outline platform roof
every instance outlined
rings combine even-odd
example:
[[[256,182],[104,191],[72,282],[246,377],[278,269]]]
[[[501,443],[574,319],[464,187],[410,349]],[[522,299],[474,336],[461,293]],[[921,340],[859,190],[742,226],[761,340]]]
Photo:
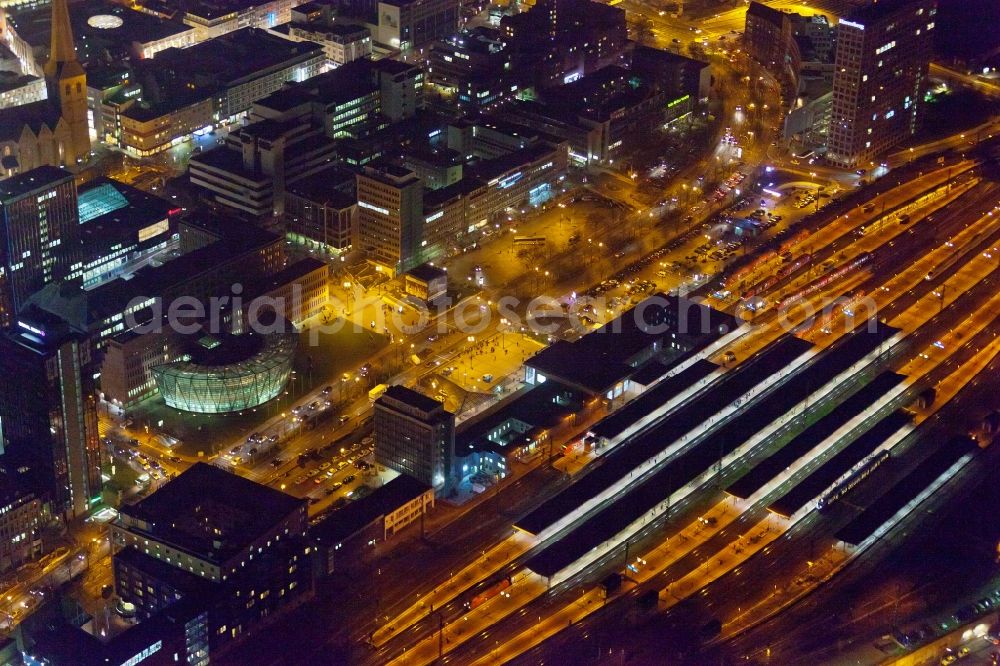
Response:
[[[889,415],[860,437],[839,452],[814,471],[783,496],[768,506],[768,510],[783,516],[790,516],[816,497],[859,462],[885,442],[887,438],[910,421],[909,415],[900,410]]]
[[[817,421],[773,454],[760,462],[748,473],[727,488],[726,492],[735,497],[743,499],[748,498],[767,484],[782,471],[799,459],[849,421],[864,412],[882,396],[901,382],[904,376],[889,372],[880,375],[825,416]]]
[[[723,456],[732,453],[750,437],[786,413],[811,393],[833,379],[878,345],[886,334],[892,333],[894,328],[872,334],[861,332],[846,338],[810,365],[800,369],[789,379],[718,428],[710,435],[686,450],[625,495],[590,518],[560,540],[551,544],[526,565],[541,576],[552,576],[604,541],[612,537],[649,510],[664,502],[675,492],[709,469]]]
[[[622,443],[612,452],[602,458],[600,464],[576,482],[515,523],[516,527],[532,534],[538,534],[589,499],[601,493],[643,462],[663,450],[679,435],[697,426],[722,406],[732,402],[756,385],[760,379],[776,372],[810,349],[809,344],[792,336],[786,336],[720,378],[705,394],[680,406],[655,426]]]
[[[969,437],[957,437],[946,442],[906,476],[900,480],[884,495],[835,534],[837,538],[848,543],[856,545],[864,541],[888,520],[938,478],[963,455],[975,450],[975,443]]]

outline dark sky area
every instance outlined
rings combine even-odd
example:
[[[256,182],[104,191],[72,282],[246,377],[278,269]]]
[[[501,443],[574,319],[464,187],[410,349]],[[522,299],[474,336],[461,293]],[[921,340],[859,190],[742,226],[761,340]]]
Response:
[[[939,0],[939,15],[937,41],[937,49],[942,55],[964,59],[978,56],[1000,48],[1000,0]]]

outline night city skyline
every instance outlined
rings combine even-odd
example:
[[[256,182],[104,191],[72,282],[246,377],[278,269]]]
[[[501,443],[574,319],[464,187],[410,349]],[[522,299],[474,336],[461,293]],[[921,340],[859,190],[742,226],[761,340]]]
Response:
[[[14,666],[554,665],[995,665],[1000,663],[1000,446],[1000,154],[1000,0],[9,0],[0,4],[0,663]]]

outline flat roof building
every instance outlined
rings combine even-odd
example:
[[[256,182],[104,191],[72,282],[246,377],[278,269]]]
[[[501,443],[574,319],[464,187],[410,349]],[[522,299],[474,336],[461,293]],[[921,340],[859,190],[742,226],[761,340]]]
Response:
[[[432,487],[405,474],[401,474],[375,490],[368,495],[332,512],[308,531],[310,539],[317,549],[316,554],[321,574],[327,575],[337,571],[345,571],[363,560],[378,544],[389,540],[399,531],[425,514],[434,507],[435,493]]]
[[[290,496],[208,464],[197,463],[137,504],[122,506],[118,518],[109,525],[116,594],[136,605],[139,617],[147,619],[180,602],[197,603],[206,614],[205,625],[209,650],[214,650],[252,630],[258,622],[289,607],[294,600],[311,591],[311,569],[309,561],[307,502]]]
[[[366,167],[357,176],[357,206],[358,248],[367,259],[390,274],[395,275],[421,263],[424,217],[423,212],[423,182],[411,171],[383,161]]]
[[[377,463],[414,478],[440,491],[451,478],[455,439],[455,415],[445,410],[442,403],[404,386],[393,385],[375,402],[374,421],[374,456]]]
[[[684,298],[666,294],[657,294],[644,300],[609,323],[574,342],[558,341],[526,361],[526,380],[530,383],[540,383],[553,379],[591,394],[613,399],[629,390],[628,384],[631,376],[650,360],[656,357],[678,358],[738,328],[741,322],[732,316]]]

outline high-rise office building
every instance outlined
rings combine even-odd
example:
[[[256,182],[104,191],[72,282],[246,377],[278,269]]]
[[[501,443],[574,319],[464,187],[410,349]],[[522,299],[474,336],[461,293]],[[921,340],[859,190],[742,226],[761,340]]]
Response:
[[[381,163],[376,166],[369,166],[357,175],[357,207],[358,248],[377,266],[393,274],[404,272],[423,262],[420,257],[422,244],[423,206],[423,183],[412,171],[386,163]]]
[[[875,157],[916,132],[931,53],[937,0],[880,0],[856,10],[838,23],[831,126],[827,157],[833,163],[848,167],[872,167]]]
[[[44,166],[0,182],[0,326],[6,328],[12,325],[17,313],[29,296],[46,285],[65,276],[74,257],[74,248],[80,245],[80,230],[77,193],[72,174],[60,168]]]
[[[0,461],[6,471],[51,503],[53,513],[72,517],[84,514],[101,493],[100,454],[94,379],[96,366],[92,341],[53,316],[32,311],[29,318],[19,318],[16,329],[0,338],[0,374],[18,380],[0,386],[0,430],[2,434],[3,454]]]
[[[445,486],[450,476],[454,456],[455,424],[455,415],[445,410],[442,403],[408,388],[396,385],[391,387],[375,402],[374,417],[375,457],[376,462],[432,486],[439,491]]]

